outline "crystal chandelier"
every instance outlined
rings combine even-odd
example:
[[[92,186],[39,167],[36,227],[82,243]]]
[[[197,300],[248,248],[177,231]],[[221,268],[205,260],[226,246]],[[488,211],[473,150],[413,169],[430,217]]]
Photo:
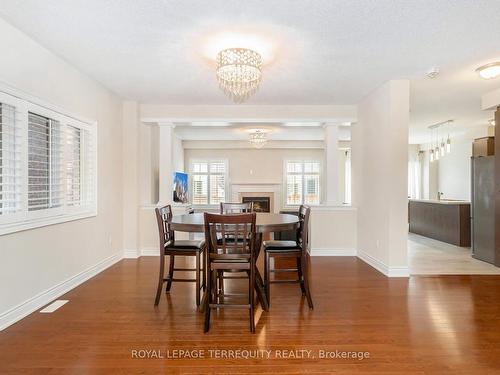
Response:
[[[249,141],[253,147],[259,149],[263,147],[267,142],[267,136],[265,132],[259,129],[257,129],[252,131],[249,135]]]
[[[250,97],[258,88],[261,78],[262,58],[260,54],[252,50],[243,48],[229,48],[219,52],[216,59],[217,63],[216,73],[220,88],[236,103],[241,103]]]

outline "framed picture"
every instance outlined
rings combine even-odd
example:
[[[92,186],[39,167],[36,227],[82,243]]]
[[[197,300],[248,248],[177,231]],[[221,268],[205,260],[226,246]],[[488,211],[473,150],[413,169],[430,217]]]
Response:
[[[173,179],[173,201],[177,203],[188,203],[188,175],[185,173],[179,172],[175,172]]]

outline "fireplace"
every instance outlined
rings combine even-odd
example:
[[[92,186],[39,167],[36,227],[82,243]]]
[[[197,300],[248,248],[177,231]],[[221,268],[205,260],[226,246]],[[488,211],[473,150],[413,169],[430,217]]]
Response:
[[[231,197],[233,202],[247,202],[251,201],[254,202],[259,201],[254,205],[262,206],[265,210],[260,212],[279,213],[280,208],[282,184],[231,184]]]
[[[271,212],[271,200],[269,196],[266,197],[262,196],[242,196],[242,202],[244,203],[253,202],[253,208],[255,212],[263,212],[267,213]]]

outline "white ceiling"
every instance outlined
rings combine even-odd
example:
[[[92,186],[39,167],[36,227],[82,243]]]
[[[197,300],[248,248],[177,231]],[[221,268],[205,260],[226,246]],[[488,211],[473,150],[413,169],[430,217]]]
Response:
[[[480,95],[500,86],[500,79],[484,82],[473,72],[478,65],[500,58],[500,21],[500,0],[350,0],[304,0],[300,1],[280,0],[198,0],[171,1],[167,0],[71,0],[0,0],[0,16],[121,96],[147,103],[190,104],[230,104],[218,87],[214,75],[214,62],[209,57],[231,37],[244,37],[241,44],[256,45],[265,56],[264,78],[260,89],[246,104],[355,104],[380,84],[390,79],[411,78],[411,135],[414,141],[425,140],[427,125],[454,118],[458,131],[466,127],[484,125],[491,114],[480,111]],[[425,77],[426,70],[437,65],[441,70],[440,76],[432,81]]]

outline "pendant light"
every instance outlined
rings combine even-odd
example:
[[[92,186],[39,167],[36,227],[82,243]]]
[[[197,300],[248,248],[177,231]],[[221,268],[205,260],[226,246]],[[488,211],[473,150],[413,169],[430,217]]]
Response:
[[[436,139],[435,156],[436,160],[439,160],[440,156],[440,152],[439,137],[439,127],[437,127],[436,130]]]
[[[428,126],[428,128],[431,132],[431,142],[430,146],[429,151],[430,162],[436,161],[443,157],[447,154],[451,152],[451,140],[449,132],[449,128],[454,120],[448,120],[443,122],[438,123]],[[439,138],[439,128],[444,126],[448,126],[448,134],[446,139],[445,137]]]

